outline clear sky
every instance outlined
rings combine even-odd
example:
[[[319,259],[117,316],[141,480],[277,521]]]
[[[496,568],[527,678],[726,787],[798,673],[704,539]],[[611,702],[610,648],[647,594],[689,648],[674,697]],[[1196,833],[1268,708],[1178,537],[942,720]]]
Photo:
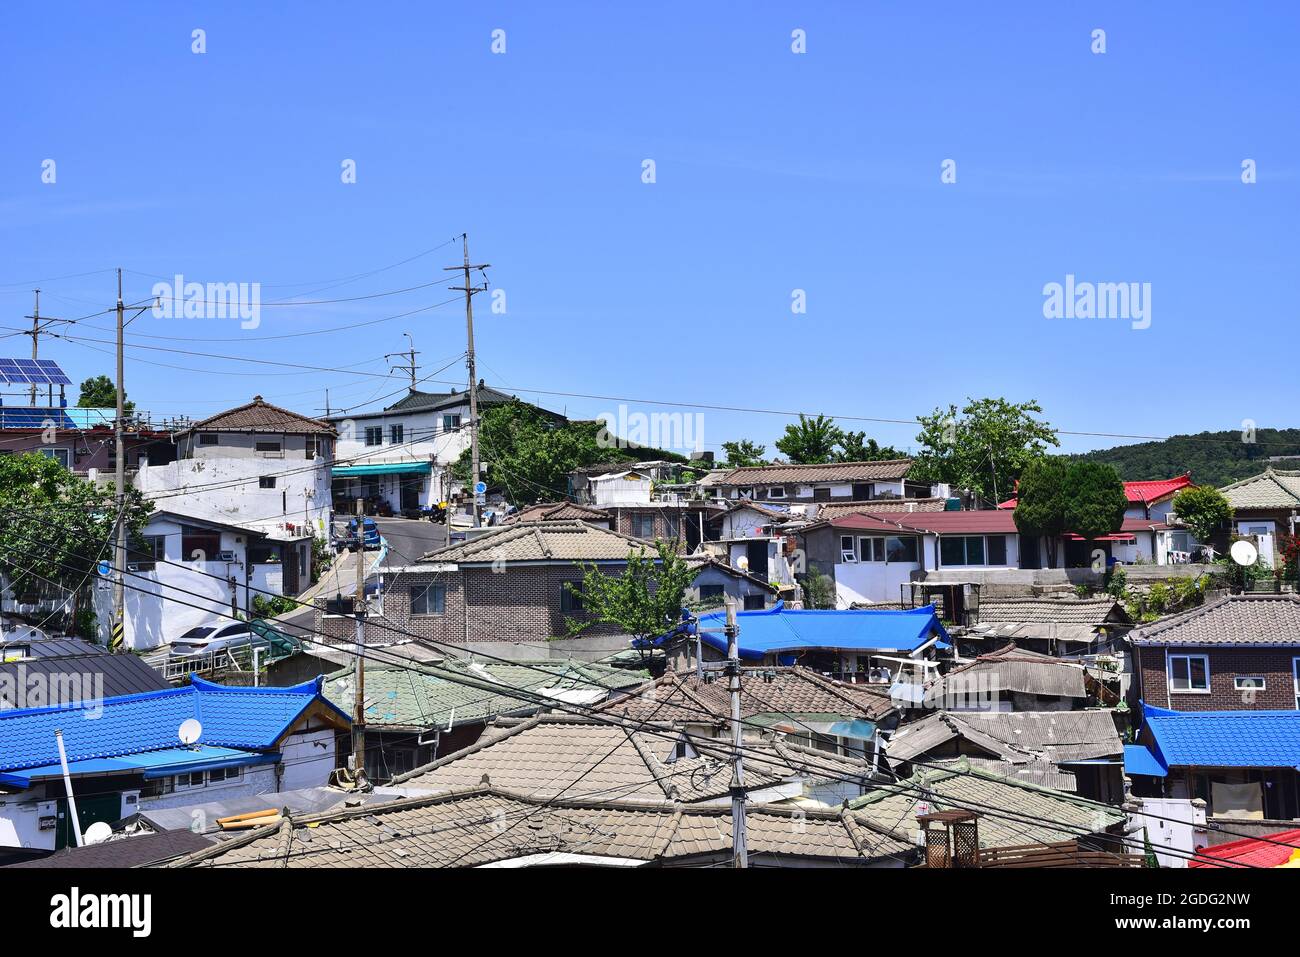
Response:
[[[1300,423],[1294,410],[1300,192],[1300,3],[568,3],[5,3],[0,11],[0,335],[29,324],[33,286],[42,287],[42,313],[77,318],[114,304],[113,266],[126,268],[127,301],[147,298],[157,277],[261,284],[261,320],[140,318],[129,329],[127,391],[143,410],[202,416],[260,395],[303,412],[356,404],[400,389],[404,381],[237,363],[198,352],[380,373],[413,334],[423,374],[448,382],[463,378],[464,309],[454,304],[359,328],[284,338],[410,312],[455,296],[440,285],[372,299],[287,307],[268,302],[359,297],[445,280],[459,245],[416,256],[466,231],[507,312],[475,300],[480,373],[488,382],[577,417],[617,411],[617,401],[536,394],[528,389],[659,400],[628,411],[682,411],[663,400],[904,420],[971,395],[1040,400],[1051,424],[1068,430],[1146,435]],[[1045,319],[1043,287],[1073,274],[1077,281],[1150,283],[1149,328],[1121,319]],[[704,446],[743,436],[771,445],[786,417],[704,410]],[[112,369],[108,344],[42,339],[41,355],[59,360],[75,379]],[[916,428],[841,421],[905,448]],[[72,334],[108,340],[111,316],[97,316]],[[1114,438],[1064,437],[1067,451],[1118,444]],[[0,355],[29,355],[28,337],[0,341]],[[193,30],[205,30],[206,53],[192,53]],[[956,161],[956,183],[941,182],[944,160]],[[793,30],[806,31],[806,53],[792,52]],[[342,183],[343,161],[355,160],[356,183]],[[791,312],[794,290],[805,291],[806,313]],[[1241,182],[1246,159],[1255,161],[1257,183]],[[504,30],[505,53],[493,53],[493,30]],[[1095,29],[1105,30],[1105,53],[1093,53]],[[643,183],[644,160],[654,160],[655,183]]]

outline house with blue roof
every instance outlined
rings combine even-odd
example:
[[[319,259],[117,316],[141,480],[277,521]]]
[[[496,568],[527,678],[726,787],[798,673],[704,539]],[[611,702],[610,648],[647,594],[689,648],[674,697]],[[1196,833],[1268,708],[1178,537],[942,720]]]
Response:
[[[737,612],[739,656],[751,664],[802,665],[845,681],[865,681],[873,676],[886,681],[885,670],[895,673],[909,665],[908,671],[933,667],[937,655],[951,652],[951,641],[933,605],[904,610],[793,610],[778,601],[771,609]],[[725,612],[716,612],[685,620],[661,637],[633,642],[641,650],[662,649],[676,671],[693,669],[697,652],[706,660],[721,660],[726,657]]]
[[[1214,711],[1179,712],[1142,703],[1143,721],[1137,743],[1125,746],[1124,765],[1136,796],[1205,800],[1209,817],[1290,821],[1300,816],[1300,710]]]
[[[223,686],[193,676],[188,686],[46,707],[0,710],[0,847],[53,851],[74,843],[56,732],[61,733],[81,831],[96,821],[115,822],[146,808],[159,808],[323,785],[338,762],[338,738],[351,730],[348,715],[322,695],[322,678],[283,688]],[[193,740],[181,741],[181,726],[193,718],[198,731]]]

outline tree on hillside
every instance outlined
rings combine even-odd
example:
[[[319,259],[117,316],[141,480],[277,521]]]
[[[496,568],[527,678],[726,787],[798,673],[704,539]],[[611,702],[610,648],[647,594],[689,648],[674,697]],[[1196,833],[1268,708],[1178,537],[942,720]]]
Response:
[[[634,547],[629,553],[625,570],[618,576],[608,575],[596,565],[579,563],[584,575],[580,585],[566,583],[565,588],[577,600],[585,614],[582,619],[568,618],[567,623],[569,635],[577,635],[597,623],[614,624],[625,634],[638,638],[651,638],[665,633],[679,620],[686,592],[694,580],[695,573],[675,550],[675,543],[655,541],[656,555]]]
[[[1017,528],[1023,535],[1042,538],[1047,546],[1048,567],[1056,567],[1058,538],[1065,531],[1066,496],[1065,491],[1069,464],[1065,459],[1055,456],[1043,456],[1028,463],[1021,475],[1017,490],[1017,505],[1013,515]]]
[[[1173,499],[1172,508],[1177,517],[1191,530],[1199,542],[1208,543],[1218,529],[1231,519],[1234,511],[1227,498],[1216,488],[1206,485],[1185,487]]]
[[[1049,424],[1033,417],[1043,411],[1036,401],[1012,403],[1000,398],[985,398],[978,400],[970,399],[960,411],[953,404],[946,410],[937,407],[932,414],[919,418],[923,430],[916,437],[922,449],[915,457],[910,477],[919,481],[947,483],[974,491],[987,501],[999,501],[1014,494],[1015,485],[1028,463],[1042,456],[1047,448],[1059,445],[1056,432]]]
[[[839,461],[846,462],[888,460],[906,458],[905,454],[890,446],[882,446],[873,438],[868,440],[864,432],[844,431],[841,435],[838,445],[837,457]]]
[[[1074,461],[1068,467],[1065,478],[1064,509],[1065,529],[1090,541],[1120,531],[1128,504],[1122,480],[1112,466],[1086,461]]]
[[[99,375],[84,380],[81,384],[77,408],[116,408],[116,387],[114,382],[108,375]],[[124,391],[124,412],[129,413],[134,411],[135,406],[134,402],[126,400]]]
[[[116,510],[114,492],[76,476],[52,458],[36,453],[0,456],[0,568],[15,594],[49,592],[52,582],[73,594],[73,621],[83,621],[93,584],[95,566],[101,558],[113,559],[112,539],[114,534]],[[138,535],[153,507],[134,489],[127,489],[125,516],[129,535]],[[88,638],[94,633],[83,629]]]
[[[764,455],[766,447],[746,439],[721,443],[721,447],[725,457],[725,465],[729,468],[736,468],[760,466],[765,465]]]
[[[787,424],[784,436],[774,444],[793,464],[822,464],[836,461],[836,448],[844,435],[831,418],[819,414],[816,418],[809,418],[801,413],[798,424]]]

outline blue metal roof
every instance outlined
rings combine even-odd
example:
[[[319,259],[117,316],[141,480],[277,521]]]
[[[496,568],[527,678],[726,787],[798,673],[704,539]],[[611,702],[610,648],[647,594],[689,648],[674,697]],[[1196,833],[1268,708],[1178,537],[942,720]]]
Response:
[[[192,748],[178,747],[119,757],[85,759],[68,763],[71,777],[131,773],[141,773],[145,779],[151,779],[220,768],[248,766],[276,762],[279,758],[278,752],[252,752],[233,749],[198,745]],[[0,783],[25,788],[42,780],[60,778],[61,766],[56,763],[37,767],[0,772]]]
[[[1163,767],[1184,766],[1217,767],[1285,767],[1300,768],[1300,711],[1241,711],[1177,712],[1151,706],[1143,703],[1144,719],[1155,745],[1154,756]]]
[[[320,694],[321,678],[287,688],[258,688],[217,685],[194,676],[188,686],[54,707],[0,711],[0,773],[57,765],[59,760],[54,731],[61,728],[69,763],[93,761],[178,749],[178,729],[185,719],[196,718],[203,728],[198,745],[239,750],[269,750],[309,706],[319,699],[346,721],[348,717]]]
[[[950,638],[931,605],[909,610],[789,610],[779,601],[772,608],[762,611],[742,611],[737,613],[739,653],[742,659],[761,659],[773,653],[791,657],[795,653],[815,650],[892,653],[911,653],[934,637],[946,642]],[[698,621],[702,642],[726,652],[726,638],[722,631],[725,624],[725,612],[718,612],[700,616]],[[656,646],[682,633],[681,627],[646,644]]]
[[[1139,744],[1126,744],[1124,748],[1124,765],[1125,773],[1131,775],[1137,774],[1158,777],[1163,777],[1167,775],[1167,769],[1160,763],[1159,759],[1144,746]]]

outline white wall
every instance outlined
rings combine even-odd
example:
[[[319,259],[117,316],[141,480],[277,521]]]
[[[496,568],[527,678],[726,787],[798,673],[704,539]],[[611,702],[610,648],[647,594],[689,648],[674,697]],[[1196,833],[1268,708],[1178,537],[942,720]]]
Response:
[[[835,565],[837,607],[846,608],[856,602],[896,602],[901,599],[901,585],[912,580],[913,572],[919,571],[921,565],[917,562],[866,562],[848,563],[840,562]]]
[[[651,479],[635,474],[630,474],[617,477],[593,476],[589,478],[593,504],[599,506],[641,505],[650,503],[652,484]]]
[[[469,409],[467,405],[437,411],[397,412],[332,420],[338,431],[335,457],[342,464],[363,464],[367,462],[428,461],[444,465],[455,462],[469,443]],[[364,445],[366,427],[382,427],[382,444],[378,446]],[[461,428],[449,431],[443,429],[443,415],[460,415]],[[392,425],[401,425],[403,429],[402,443],[391,442]],[[344,461],[362,457],[359,462]]]
[[[750,509],[745,509],[727,514],[723,519],[721,529],[721,538],[741,538],[755,535],[762,526],[771,524],[771,519]]]
[[[283,758],[284,770],[280,790],[292,790],[326,785],[330,773],[336,766],[336,753],[335,732],[333,728],[323,727],[292,735],[283,742],[280,749]]]

